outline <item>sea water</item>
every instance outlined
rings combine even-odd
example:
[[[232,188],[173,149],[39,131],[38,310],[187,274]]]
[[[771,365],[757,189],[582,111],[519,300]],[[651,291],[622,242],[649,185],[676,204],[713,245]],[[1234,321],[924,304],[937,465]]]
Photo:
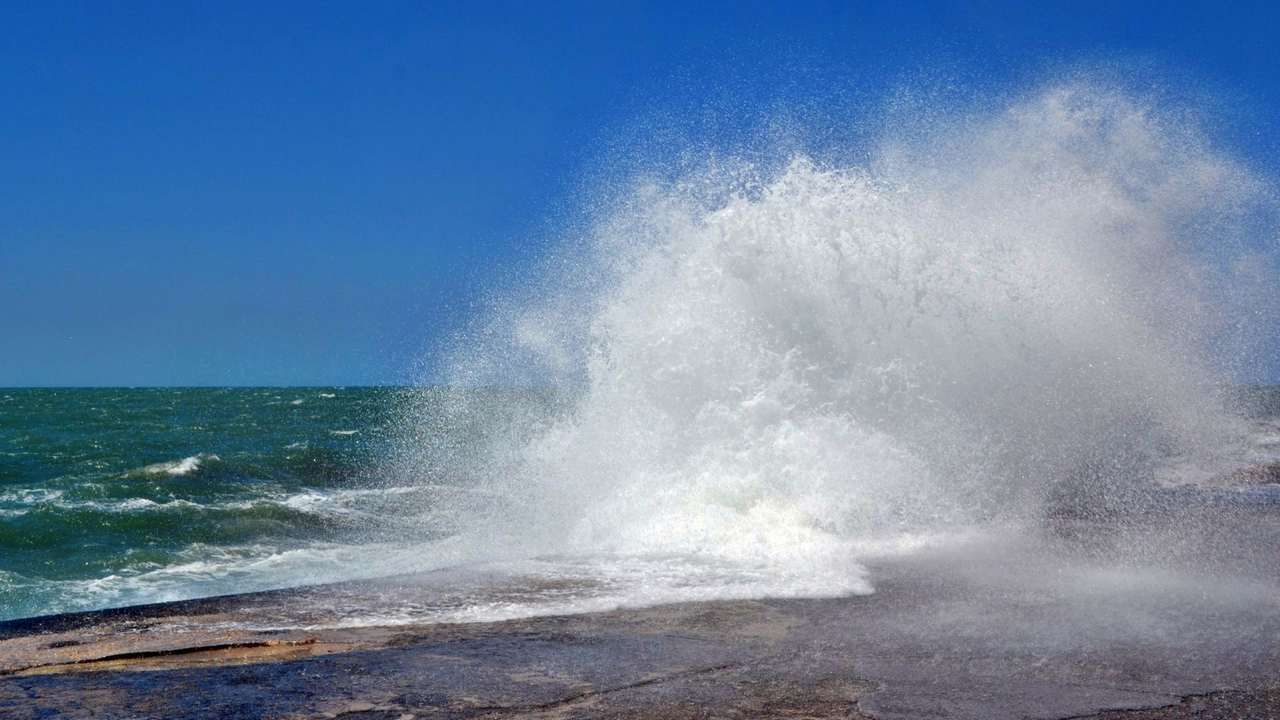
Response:
[[[445,513],[468,518],[464,557],[511,561],[531,557],[574,577],[604,578],[619,603],[721,597],[835,596],[874,591],[865,560],[960,544],[992,531],[1025,537],[1064,517],[1119,525],[1151,505],[1160,486],[1199,467],[1207,479],[1241,456],[1253,431],[1222,388],[1265,371],[1277,325],[1275,193],[1269,180],[1212,140],[1194,114],[1087,78],[1069,78],[973,110],[936,109],[893,125],[861,152],[823,158],[783,145],[686,161],[676,171],[661,165],[606,183],[541,268],[500,291],[444,354],[443,373],[450,387],[529,384],[555,386],[564,397],[550,412],[494,421],[486,447],[467,461],[484,491]],[[444,411],[424,407],[422,431],[401,450],[406,475],[435,456],[421,448],[484,414],[460,395]]]
[[[392,391],[383,389],[236,389],[0,389],[0,617],[6,618],[233,592],[347,577],[356,571],[356,543],[376,543],[394,531],[405,496],[431,492],[429,488],[392,486],[374,476],[385,445]]]
[[[435,349],[419,389],[1,391],[0,399],[0,611],[5,617],[443,568],[466,569],[468,591],[444,605],[424,604],[415,618],[468,620],[696,599],[833,596],[875,592],[869,561],[994,538],[1029,537],[1061,518],[1121,526],[1169,485],[1214,484],[1227,470],[1277,457],[1274,412],[1243,413],[1231,385],[1264,379],[1277,325],[1275,192],[1271,181],[1214,140],[1194,111],[1076,77],[962,111],[936,110],[917,122],[893,123],[868,146],[834,157],[794,149],[709,154],[679,167],[643,168],[584,192],[584,217],[507,287],[495,288],[464,330]]]

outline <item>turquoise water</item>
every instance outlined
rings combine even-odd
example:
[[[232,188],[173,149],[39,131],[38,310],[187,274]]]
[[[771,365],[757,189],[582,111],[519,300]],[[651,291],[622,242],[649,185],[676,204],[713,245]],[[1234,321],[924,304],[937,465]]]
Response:
[[[0,389],[0,619],[294,584],[349,575],[354,553],[409,533],[424,501],[415,495],[426,489],[405,484],[384,466],[394,440],[395,410],[404,390],[377,388],[313,388],[301,389]]]

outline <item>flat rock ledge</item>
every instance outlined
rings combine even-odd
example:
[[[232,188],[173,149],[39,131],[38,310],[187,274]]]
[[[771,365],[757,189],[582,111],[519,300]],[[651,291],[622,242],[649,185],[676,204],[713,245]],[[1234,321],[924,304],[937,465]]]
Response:
[[[978,642],[942,640],[925,646],[886,617],[927,610],[904,578],[872,596],[825,600],[713,602],[478,624],[348,628],[248,629],[245,624],[268,606],[275,611],[317,591],[284,591],[0,624],[0,718],[349,718],[403,720],[411,718],[878,718],[901,717],[1280,718],[1280,658],[1250,651],[1241,663],[1265,662],[1247,671],[1225,668],[1235,684],[1145,648],[1110,648],[1099,657],[1086,648],[1049,657],[1008,651],[993,655]],[[1221,660],[1199,654],[1195,659],[1223,671]],[[384,598],[389,586],[372,584],[366,590]]]
[[[0,719],[24,720],[60,718],[272,720],[326,718],[407,720],[411,718],[967,718],[986,720],[1034,718],[1280,718],[1280,504],[1272,493],[1232,493],[1177,494],[1160,506],[1161,522],[1117,526],[1072,519],[1036,538],[940,550],[873,565],[874,594],[843,598],[704,602],[471,624],[375,624],[405,608],[430,606],[430,599],[468,582],[465,575],[438,573],[0,622]],[[1154,555],[1137,566],[1117,562],[1108,554],[1121,547],[1145,548]]]

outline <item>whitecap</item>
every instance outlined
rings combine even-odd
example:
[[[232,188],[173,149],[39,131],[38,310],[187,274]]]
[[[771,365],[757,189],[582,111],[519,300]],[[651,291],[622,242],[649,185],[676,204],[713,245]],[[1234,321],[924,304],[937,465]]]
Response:
[[[166,475],[175,477],[188,475],[197,471],[206,463],[220,461],[219,455],[207,453],[200,453],[195,455],[176,460],[152,464],[131,472],[128,474],[139,474],[153,476]]]

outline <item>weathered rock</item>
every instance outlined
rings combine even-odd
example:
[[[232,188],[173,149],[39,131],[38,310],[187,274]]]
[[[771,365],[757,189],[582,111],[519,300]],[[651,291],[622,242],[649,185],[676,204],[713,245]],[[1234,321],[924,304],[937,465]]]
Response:
[[[1280,571],[1273,548],[1280,547],[1280,513],[1273,504],[1212,514],[1195,528],[1235,541],[1231,558],[1214,556],[1224,545],[1175,525],[1145,539],[1126,529],[1125,541],[1156,547],[1181,533],[1189,548],[1134,564],[1100,560],[1097,550],[1054,534],[944,548],[873,565],[876,594],[850,598],[696,603],[494,623],[357,628],[325,627],[331,608],[385,607],[414,601],[448,578],[437,574],[0,623],[0,717],[243,718],[707,718],[784,718],[1259,717],[1280,717]]]

